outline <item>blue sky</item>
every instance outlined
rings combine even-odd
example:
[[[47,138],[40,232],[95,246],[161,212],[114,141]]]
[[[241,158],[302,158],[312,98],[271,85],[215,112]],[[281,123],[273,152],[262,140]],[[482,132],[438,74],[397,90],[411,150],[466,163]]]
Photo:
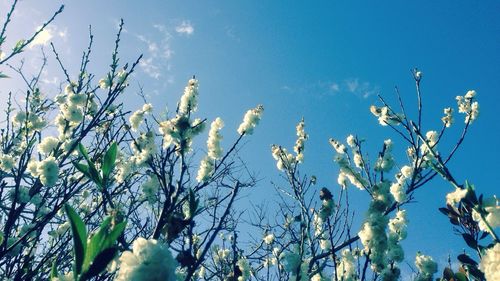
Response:
[[[78,1],[67,1],[64,13],[57,18],[51,28],[52,39],[73,74],[88,40],[88,24],[92,25],[95,41],[91,69],[97,76],[104,75],[109,64],[117,23],[121,17],[126,22],[121,48],[121,62],[132,61],[140,54],[144,54],[143,63],[134,78],[133,88],[140,84],[158,109],[167,104],[173,109],[187,79],[194,74],[200,79],[200,115],[212,119],[220,115],[226,122],[224,141],[228,144],[237,137],[235,131],[245,111],[261,102],[265,107],[264,119],[241,153],[249,165],[262,179],[257,187],[246,194],[254,202],[262,202],[262,195],[271,191],[270,182],[279,180],[269,146],[274,142],[292,148],[295,138],[295,124],[304,116],[310,138],[306,147],[305,172],[318,176],[320,185],[336,189],[337,168],[332,161],[333,153],[327,141],[329,137],[344,139],[350,132],[368,140],[369,155],[375,156],[383,140],[388,137],[395,139],[395,151],[404,152],[407,147],[389,129],[380,127],[368,110],[380,94],[394,103],[394,86],[398,86],[408,108],[416,108],[415,91],[410,69],[416,67],[423,71],[423,93],[425,130],[439,129],[443,107],[455,106],[455,96],[464,94],[471,89],[476,89],[481,109],[480,119],[470,128],[470,135],[450,166],[459,181],[469,179],[480,191],[490,196],[498,192],[500,183],[497,160],[500,156],[500,126],[498,115],[500,80],[500,1],[396,1],[387,1],[299,1]],[[453,189],[441,179],[436,179],[416,194],[417,204],[408,205],[410,222],[408,239],[404,243],[408,262],[413,263],[415,251],[421,250],[444,262],[450,252],[454,257],[466,245],[453,234],[451,227],[437,209],[445,204],[445,194]],[[27,0],[20,2],[8,36],[7,44],[27,36],[64,2]],[[49,67],[44,75],[46,91],[57,89],[62,76],[50,54]],[[40,44],[26,52],[26,69],[35,69],[39,61]],[[460,132],[463,117],[456,115],[456,124],[447,137],[450,141],[439,146],[450,149]],[[352,188],[353,204],[362,210],[368,203],[366,195]],[[17,90],[22,89],[13,80],[1,80],[0,95],[7,95],[7,89]],[[0,15],[4,16],[11,1],[0,0]],[[132,90],[128,101],[137,100]],[[140,104],[129,103],[131,110]]]

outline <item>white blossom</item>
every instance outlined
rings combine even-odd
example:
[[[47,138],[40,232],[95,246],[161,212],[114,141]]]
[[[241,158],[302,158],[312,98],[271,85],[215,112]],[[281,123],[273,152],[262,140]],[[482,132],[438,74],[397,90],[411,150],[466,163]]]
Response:
[[[207,141],[208,155],[210,158],[215,160],[220,158],[222,155],[222,149],[220,143],[222,136],[219,131],[223,128],[224,124],[224,123],[221,118],[217,117],[211,124]]]
[[[356,275],[357,277],[356,270],[356,262],[354,256],[350,250],[348,249],[344,249],[341,255],[340,262],[337,266],[337,279],[340,280],[349,281],[353,281],[357,280]]]
[[[303,119],[298,123],[296,127],[296,131],[297,139],[294,148],[294,150],[296,154],[296,158],[297,162],[302,162],[304,157],[304,154],[303,154],[305,146],[305,142],[309,136],[305,133],[304,129],[305,125],[304,119]]]
[[[252,134],[254,129],[258,124],[262,116],[264,109],[263,105],[258,105],[256,108],[248,110],[244,116],[243,121],[240,125],[237,131],[241,135],[245,134],[248,135]]]
[[[465,197],[467,193],[467,189],[455,188],[457,189],[453,192],[447,194],[446,199],[447,205],[453,205],[458,203]]]
[[[132,250],[123,252],[120,258],[120,268],[115,280],[120,281],[144,281],[163,280],[170,281],[176,280],[175,271],[177,263],[173,257],[167,245],[163,244],[157,240],[151,239],[147,240],[139,236],[133,243]]]
[[[215,161],[207,156],[201,160],[196,179],[199,182],[207,182],[211,177],[214,170],[214,165],[213,161]]]
[[[444,111],[445,116],[442,117],[442,121],[446,127],[450,127],[453,123],[454,122],[453,115],[453,109],[449,107],[447,108],[445,108]]]
[[[45,154],[45,155],[49,155],[58,145],[60,141],[58,140],[60,139],[50,136],[45,138],[41,141],[41,142],[37,147],[39,152]]]
[[[344,145],[338,141],[332,138],[330,138],[329,141],[332,146],[336,151],[337,153],[342,154],[346,153],[346,149],[345,145]]]
[[[0,152],[0,170],[7,171],[9,171],[14,168],[15,161],[14,157],[8,154],[1,154]]]
[[[58,179],[59,175],[59,169],[58,164],[53,156],[51,156],[38,163],[37,167],[37,171],[36,171],[40,178],[40,181],[46,186],[50,186],[48,187],[55,185]]]
[[[190,79],[187,86],[185,87],[183,96],[181,97],[178,110],[179,114],[183,115],[196,111],[197,107],[198,89],[198,80],[194,79]]]
[[[485,250],[478,268],[485,274],[486,281],[493,281],[500,280],[500,243],[495,243],[494,247]]]
[[[268,245],[272,244],[273,243],[275,238],[274,235],[275,234],[270,233],[266,235],[265,235],[263,239],[264,243]]]
[[[423,255],[419,252],[418,251],[415,260],[415,264],[419,270],[419,274],[415,280],[418,281],[428,281],[433,280],[433,276],[437,271],[437,263],[431,258],[433,257]]]

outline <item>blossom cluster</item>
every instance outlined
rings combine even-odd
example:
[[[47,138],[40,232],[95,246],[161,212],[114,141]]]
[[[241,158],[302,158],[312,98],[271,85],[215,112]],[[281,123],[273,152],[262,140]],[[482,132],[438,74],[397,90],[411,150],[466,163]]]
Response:
[[[471,123],[476,120],[479,115],[479,105],[477,101],[475,101],[476,93],[477,92],[473,90],[469,90],[464,96],[457,96],[456,98],[459,111],[459,113],[463,113],[466,115],[465,119],[465,123]]]
[[[127,251],[123,252],[119,259],[120,263],[119,270],[116,280],[118,281],[163,280],[176,280],[175,270],[177,263],[173,258],[168,246],[157,240],[152,239],[148,240],[144,238],[140,237],[133,242],[132,251]]]
[[[224,124],[223,120],[221,118],[217,117],[211,124],[207,141],[207,146],[208,150],[207,154],[201,161],[197,177],[197,182],[205,182],[209,180],[213,172],[214,168],[214,161],[218,159],[222,156],[222,149],[220,143],[222,136],[219,131],[223,128]]]
[[[399,125],[402,121],[404,117],[402,114],[398,114],[393,112],[392,111],[389,107],[385,106],[381,107],[377,107],[373,105],[370,108],[370,110],[374,116],[378,117],[379,124],[383,126],[392,125]]]
[[[261,105],[256,106],[258,107],[248,110],[244,116],[243,121],[240,125],[237,131],[241,135],[245,134],[248,135],[252,134],[254,129],[258,124],[262,116],[264,109],[265,108]]]

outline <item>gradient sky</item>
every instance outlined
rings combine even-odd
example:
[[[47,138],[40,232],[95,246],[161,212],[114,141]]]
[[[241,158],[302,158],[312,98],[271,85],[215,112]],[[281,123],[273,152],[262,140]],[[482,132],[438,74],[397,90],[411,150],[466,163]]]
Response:
[[[500,157],[500,124],[498,115],[500,80],[500,1],[430,1],[313,1],[232,1],[44,1],[26,0],[20,2],[8,34],[7,46],[29,35],[63,3],[67,6],[50,28],[51,38],[72,73],[76,75],[79,59],[88,42],[88,26],[92,25],[95,43],[90,69],[99,77],[107,72],[119,19],[126,20],[121,47],[121,62],[132,61],[140,54],[145,56],[125,99],[130,110],[140,106],[134,92],[140,85],[158,110],[167,104],[173,109],[188,78],[195,74],[200,81],[200,115],[211,120],[220,115],[225,121],[224,141],[227,145],[237,137],[235,131],[245,111],[260,103],[265,105],[265,113],[262,122],[241,153],[251,169],[260,175],[259,185],[245,194],[254,203],[266,202],[271,210],[274,202],[261,196],[273,192],[271,181],[279,181],[279,176],[270,153],[270,144],[277,143],[292,149],[295,138],[295,125],[304,116],[310,139],[306,145],[304,172],[318,176],[319,185],[335,189],[338,170],[332,160],[334,154],[327,141],[329,137],[343,139],[351,133],[367,140],[367,150],[373,159],[385,138],[393,138],[396,153],[403,154],[407,147],[390,129],[381,127],[368,110],[370,105],[377,102],[377,93],[395,102],[394,85],[399,87],[407,108],[416,109],[414,82],[409,70],[417,66],[423,73],[424,124],[426,130],[440,129],[443,107],[456,106],[455,96],[464,94],[471,89],[476,89],[481,109],[480,117],[470,130],[470,136],[449,166],[459,181],[469,180],[482,192],[489,196],[499,193],[500,180],[497,161]],[[416,251],[420,250],[444,264],[449,253],[454,258],[466,245],[453,234],[451,225],[437,209],[445,205],[445,195],[453,189],[443,180],[437,178],[416,193],[417,204],[407,205],[410,221],[408,238],[403,242],[408,262],[412,264]],[[25,53],[27,71],[33,71],[40,62],[40,47],[49,55],[49,66],[43,76],[47,96],[56,95],[62,76],[44,40]],[[359,218],[357,228],[368,203],[367,195],[353,187],[350,193]],[[445,152],[453,146],[463,124],[463,116],[456,115],[456,123],[440,146]],[[1,81],[0,94],[3,99],[10,90],[19,92],[22,88],[15,78]],[[4,18],[11,1],[0,0],[0,15]],[[13,77],[13,72],[4,67],[3,71]]]

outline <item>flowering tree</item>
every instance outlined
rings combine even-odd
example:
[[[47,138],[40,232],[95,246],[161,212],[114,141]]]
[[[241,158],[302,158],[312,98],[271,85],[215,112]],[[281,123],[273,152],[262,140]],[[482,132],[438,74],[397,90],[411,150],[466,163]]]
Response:
[[[224,149],[221,142],[224,123],[220,117],[212,121],[197,117],[198,99],[198,79],[190,78],[174,112],[157,113],[142,95],[145,105],[133,112],[127,112],[120,100],[122,94],[129,91],[129,82],[142,56],[128,65],[119,62],[119,45],[123,22],[118,31],[108,73],[100,79],[87,71],[94,39],[90,31],[88,48],[82,57],[79,72],[70,75],[54,44],[51,49],[67,81],[60,93],[44,93],[39,86],[39,74],[30,79],[22,68],[7,63],[20,54],[63,9],[58,10],[29,40],[20,40],[9,52],[3,53],[7,29],[18,1],[14,1],[0,33],[0,67],[9,66],[26,82],[25,104],[16,107],[10,94],[0,137],[0,277],[11,280],[49,279],[54,280],[290,280],[396,280],[400,278],[399,264],[405,257],[400,243],[406,236],[406,218],[404,206],[415,198],[416,191],[439,174],[457,189],[448,195],[446,207],[441,209],[479,258],[479,263],[466,253],[458,257],[463,266],[458,269],[445,268],[442,280],[499,280],[500,246],[495,230],[500,224],[500,208],[496,199],[477,196],[473,185],[456,183],[447,165],[465,138],[469,126],[478,118],[479,109],[474,90],[457,99],[459,112],[465,114],[465,126],[456,146],[447,154],[436,149],[446,130],[453,122],[453,109],[445,108],[440,131],[424,132],[420,86],[422,72],[414,70],[418,102],[418,115],[415,122],[407,115],[399,94],[399,109],[392,107],[381,98],[382,106],[372,106],[371,110],[381,125],[393,128],[407,143],[408,164],[398,165],[394,159],[392,140],[386,140],[373,163],[364,152],[362,139],[350,134],[345,143],[330,138],[339,170],[338,188],[316,188],[316,178],[301,171],[307,138],[304,119],[297,126],[297,140],[292,153],[277,145],[272,146],[272,153],[284,181],[274,186],[282,200],[281,215],[271,224],[266,213],[257,213],[251,223],[263,237],[250,246],[242,246],[237,230],[242,211],[233,205],[241,190],[255,185],[256,181],[237,155],[242,139],[252,134],[264,111],[261,105],[247,111],[230,144]],[[348,194],[350,185],[370,194],[369,210],[361,229],[353,229]],[[417,280],[431,280],[438,267],[431,257],[418,253],[415,263],[418,269]],[[210,123],[205,156],[195,155],[192,142],[206,127]],[[9,79],[4,73],[0,69],[0,78]]]

